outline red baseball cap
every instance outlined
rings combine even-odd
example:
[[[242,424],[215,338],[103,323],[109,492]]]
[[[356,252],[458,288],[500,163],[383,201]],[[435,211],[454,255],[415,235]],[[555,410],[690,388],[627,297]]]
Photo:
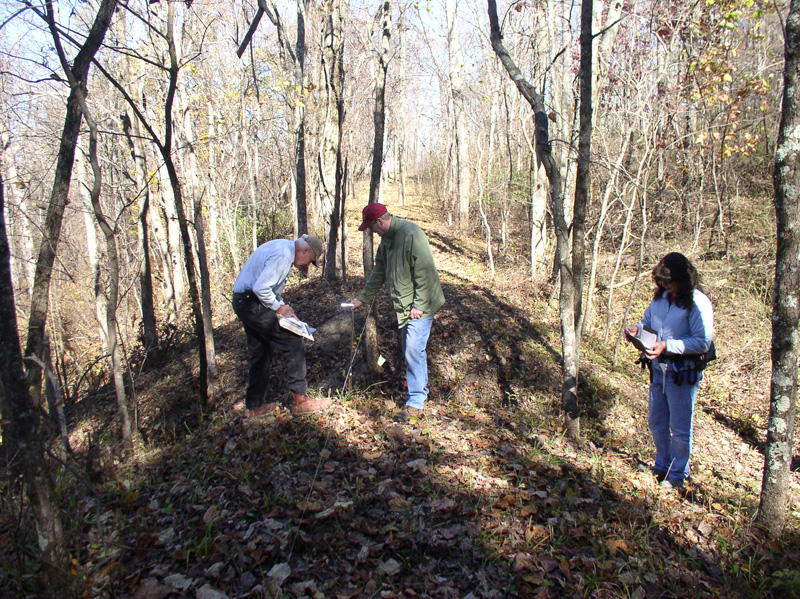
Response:
[[[363,231],[367,229],[374,221],[388,212],[386,206],[380,203],[371,203],[364,207],[362,213],[363,217],[363,221],[358,230]]]

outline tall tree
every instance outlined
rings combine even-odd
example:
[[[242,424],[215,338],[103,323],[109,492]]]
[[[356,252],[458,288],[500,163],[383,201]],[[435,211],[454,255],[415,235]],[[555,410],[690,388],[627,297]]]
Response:
[[[154,299],[150,239],[150,214],[151,200],[146,155],[142,134],[141,125],[130,107],[126,105],[126,110],[121,116],[123,131],[133,160],[139,210],[137,221],[137,235],[142,261],[139,273],[140,301],[142,316],[142,339],[147,357],[151,360],[157,359],[159,354],[157,324]],[[133,85],[136,80],[134,68],[134,57],[127,54],[123,59],[125,64],[124,74],[128,85]],[[118,26],[121,42],[125,41],[128,35],[127,20],[127,11],[121,11]],[[135,93],[136,100],[140,102],[143,95],[143,77]]]
[[[544,167],[549,182],[551,203],[557,243],[557,252],[561,285],[559,300],[562,348],[562,405],[565,427],[569,436],[576,437],[580,434],[580,425],[577,392],[579,368],[579,348],[576,312],[577,301],[576,296],[582,294],[574,275],[573,252],[570,242],[570,219],[565,211],[564,190],[561,168],[553,155],[551,142],[549,138],[549,116],[546,111],[543,97],[526,79],[504,46],[497,13],[496,0],[488,0],[488,9],[490,24],[490,39],[494,50],[515,85],[534,111],[535,127],[535,146],[537,159]],[[591,5],[587,9],[591,24]],[[591,28],[586,34],[591,41]],[[579,240],[583,243],[583,231]]]
[[[779,534],[784,528],[790,493],[790,477],[798,384],[798,335],[800,331],[800,202],[796,191],[800,183],[800,103],[796,95],[800,92],[800,0],[792,0],[785,28],[785,55],[782,115],[776,151],[774,174],[775,207],[777,219],[777,243],[772,325],[772,373],[770,399],[770,410],[761,497],[757,521],[773,534]]]
[[[375,98],[373,112],[373,120],[374,128],[372,160],[368,203],[374,203],[379,201],[384,156],[383,151],[385,143],[384,131],[386,110],[385,101],[385,91],[389,59],[391,28],[391,4],[389,0],[382,0],[380,13],[382,24],[382,30],[375,90]],[[380,372],[376,315],[374,310],[367,310],[365,329],[365,349],[367,365],[372,372]],[[373,231],[368,228],[363,232],[362,251],[365,276],[369,277],[374,265]]]
[[[306,94],[305,73],[306,39],[305,23],[309,0],[297,0],[297,21],[296,42],[293,50],[288,38],[279,12],[273,0],[258,0],[258,9],[244,38],[237,51],[240,58],[249,44],[251,49],[252,37],[264,13],[276,28],[279,46],[279,53],[283,60],[285,69],[294,75],[294,91],[288,95],[292,112],[294,135],[294,162],[293,169],[295,188],[295,234],[300,235],[308,232],[307,213],[305,156],[306,150],[305,99]]]
[[[107,342],[118,410],[122,427],[122,437],[125,451],[132,451],[132,437],[123,372],[117,316],[117,306],[119,298],[119,289],[120,265],[116,239],[117,231],[104,214],[100,202],[100,196],[102,184],[102,176],[97,153],[98,129],[80,85],[71,71],[61,41],[61,37],[51,11],[47,16],[54,45],[63,69],[71,88],[75,91],[83,117],[89,129],[89,160],[93,175],[93,180],[90,190],[90,202],[97,221],[106,241],[106,256],[108,263],[106,294],[106,322]]]
[[[3,442],[13,449],[18,461],[13,464],[14,472],[24,474],[27,492],[36,520],[39,545],[42,552],[45,573],[51,588],[69,590],[71,586],[67,553],[64,547],[63,532],[53,480],[46,459],[37,417],[38,409],[33,403],[24,372],[11,275],[9,246],[6,231],[4,189],[2,174],[0,170],[0,336],[4,340],[0,345],[0,411],[2,415]]]
[[[295,149],[294,153],[296,222],[296,231],[298,235],[308,232],[307,218],[306,173],[305,157],[306,151],[305,98],[305,67],[306,45],[305,24],[308,2],[307,0],[297,0],[297,27],[294,62],[295,89],[298,95],[294,102],[293,110],[295,134]]]
[[[71,65],[72,75],[79,87],[72,88],[67,99],[66,111],[52,189],[48,206],[42,241],[37,259],[31,298],[31,307],[25,351],[26,356],[34,355],[41,358],[44,352],[49,290],[53,267],[59,243],[64,212],[68,199],[76,148],[82,117],[79,101],[79,93],[87,94],[89,68],[96,53],[100,47],[111,22],[118,0],[102,0],[89,33]],[[36,363],[29,363],[28,377],[33,401],[36,406],[40,405],[42,372]],[[52,0],[47,0],[44,12],[36,11],[46,22],[55,22],[55,9]]]
[[[189,288],[194,330],[198,342],[200,399],[201,409],[208,405],[208,357],[205,340],[205,326],[196,271],[204,269],[203,265],[196,269],[194,251],[185,209],[182,185],[173,157],[174,134],[175,130],[173,109],[177,91],[180,65],[175,35],[176,0],[171,0],[167,3],[165,29],[161,31],[151,23],[147,23],[152,32],[166,43],[168,65],[156,65],[168,75],[163,111],[163,139],[156,132],[141,108],[128,91],[108,70],[97,63],[97,67],[123,97],[146,131],[151,141],[155,144],[162,159],[174,201],[173,207],[178,224],[187,280]]]
[[[375,99],[373,111],[373,120],[374,130],[369,195],[369,203],[378,202],[384,157],[385,135],[386,105],[385,99],[386,93],[386,82],[389,59],[391,24],[391,4],[389,0],[382,0],[379,15],[382,25],[381,43],[378,58],[378,66],[375,87]],[[365,263],[372,264],[372,245],[370,235],[369,244],[364,245],[365,255]],[[368,237],[365,233],[365,242]],[[369,254],[369,261],[366,260]]]
[[[457,204],[457,220],[460,230],[466,230],[469,224],[470,182],[470,168],[468,156],[469,143],[464,102],[463,79],[462,75],[464,59],[462,54],[457,21],[456,0],[446,0],[448,57],[449,61],[449,97],[452,107],[452,119],[455,148],[455,181]]]
[[[323,275],[329,282],[342,276],[343,258],[339,253],[338,235],[341,226],[342,202],[342,132],[344,121],[344,101],[343,88],[345,79],[344,72],[344,26],[346,3],[342,0],[332,0],[323,19],[323,40],[321,54],[323,84],[321,90],[322,129],[320,135],[318,153],[320,184],[320,198],[321,214],[327,235],[327,246]]]
[[[209,389],[213,388],[213,382],[218,376],[213,328],[210,274],[208,268],[208,255],[206,246],[205,221],[203,199],[207,191],[200,182],[197,147],[198,143],[194,130],[193,111],[190,106],[189,91],[190,84],[187,80],[186,70],[181,70],[178,85],[178,95],[180,99],[179,111],[184,117],[179,121],[182,127],[178,129],[182,134],[182,151],[180,155],[189,165],[181,167],[184,173],[188,172],[188,187],[191,200],[194,206],[193,213],[193,224],[197,249],[198,265],[200,277],[201,302],[204,326],[204,341],[206,349],[207,369]],[[187,53],[176,43],[178,54],[182,56]]]
[[[575,304],[574,325],[577,360],[579,361],[583,308],[582,304],[585,266],[585,238],[586,218],[591,186],[591,148],[593,113],[593,45],[592,29],[593,25],[593,0],[582,0],[581,10],[580,57],[579,82],[580,86],[578,156],[572,226],[572,267],[571,271],[575,287]]]
[[[174,0],[168,3],[167,12],[167,23],[165,38],[168,47],[169,61],[168,69],[169,77],[167,93],[164,108],[164,139],[159,148],[167,170],[175,201],[175,206],[181,234],[192,308],[195,334],[197,338],[200,369],[199,375],[201,407],[206,408],[208,401],[208,357],[205,339],[206,334],[200,296],[195,271],[195,259],[184,206],[181,183],[172,158],[173,126],[173,106],[178,83],[179,65],[174,33],[175,5]]]

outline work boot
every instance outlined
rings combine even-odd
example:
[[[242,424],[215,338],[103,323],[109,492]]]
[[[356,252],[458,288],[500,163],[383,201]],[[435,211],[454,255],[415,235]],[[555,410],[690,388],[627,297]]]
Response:
[[[245,415],[249,418],[255,418],[263,416],[275,412],[277,405],[276,401],[275,402],[267,403],[261,405],[256,408],[250,409],[245,409]]]
[[[397,413],[394,417],[394,422],[404,423],[409,422],[411,417],[421,418],[422,416],[423,410],[412,406],[406,405],[403,410]]]
[[[292,400],[291,413],[296,416],[302,416],[319,412],[326,410],[329,407],[331,403],[329,399],[315,399],[302,394],[292,392]]]

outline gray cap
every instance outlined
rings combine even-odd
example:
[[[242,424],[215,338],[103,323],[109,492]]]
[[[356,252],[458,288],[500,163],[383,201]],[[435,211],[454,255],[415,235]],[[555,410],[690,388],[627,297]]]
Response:
[[[323,254],[323,247],[322,243],[319,238],[314,235],[310,234],[304,234],[299,238],[307,243],[314,253],[314,258],[311,263],[317,266],[317,260],[321,258]]]

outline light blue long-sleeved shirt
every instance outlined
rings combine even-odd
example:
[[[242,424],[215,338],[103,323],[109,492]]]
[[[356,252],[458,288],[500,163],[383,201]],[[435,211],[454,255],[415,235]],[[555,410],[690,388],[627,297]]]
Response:
[[[284,304],[282,293],[294,262],[295,254],[295,241],[291,240],[278,239],[264,243],[257,248],[244,264],[235,282],[233,290],[235,294],[251,291],[256,295],[262,304],[276,311]]]
[[[659,298],[652,301],[646,310],[641,324],[649,327],[658,332],[658,340],[666,342],[665,354],[702,354],[708,350],[712,340],[713,332],[713,309],[709,298],[699,290],[694,290],[693,305],[688,311],[674,303],[670,304],[666,290]]]

